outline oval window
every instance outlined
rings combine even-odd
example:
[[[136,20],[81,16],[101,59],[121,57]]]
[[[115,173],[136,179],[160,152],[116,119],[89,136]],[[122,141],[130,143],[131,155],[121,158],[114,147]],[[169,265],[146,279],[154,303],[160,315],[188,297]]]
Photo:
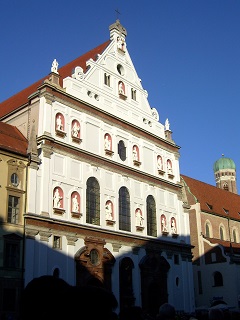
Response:
[[[97,265],[99,261],[99,255],[97,250],[96,249],[92,249],[90,252],[90,260],[93,265]]]
[[[122,65],[120,64],[117,65],[117,70],[120,75],[124,75],[124,69]]]

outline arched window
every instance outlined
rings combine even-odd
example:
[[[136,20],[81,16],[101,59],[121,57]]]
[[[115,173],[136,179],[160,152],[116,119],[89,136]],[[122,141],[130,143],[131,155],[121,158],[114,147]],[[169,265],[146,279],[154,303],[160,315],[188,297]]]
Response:
[[[119,229],[122,230],[127,231],[131,231],[131,226],[130,207],[130,198],[129,193],[126,187],[121,187],[119,190]]]
[[[90,177],[87,181],[86,198],[86,222],[92,224],[96,225],[100,225],[100,189],[98,181],[94,177]]]
[[[119,274],[120,294],[120,309],[123,309],[124,307],[133,305],[134,297],[133,286],[132,275],[132,271],[134,267],[133,261],[130,258],[126,257],[120,261],[119,268]]]
[[[151,236],[157,236],[157,232],[156,217],[156,206],[155,201],[152,195],[149,195],[147,198],[146,202],[147,212],[147,234]]]
[[[206,223],[206,230],[205,231],[206,237],[210,237],[210,227],[209,223]]]
[[[229,191],[229,188],[227,183],[225,182],[223,185],[223,189],[227,191]]]
[[[217,271],[215,272],[214,272],[213,276],[214,282],[214,286],[223,286],[223,278],[221,273]]]
[[[223,240],[224,240],[224,230],[223,226],[220,226],[220,239]]]

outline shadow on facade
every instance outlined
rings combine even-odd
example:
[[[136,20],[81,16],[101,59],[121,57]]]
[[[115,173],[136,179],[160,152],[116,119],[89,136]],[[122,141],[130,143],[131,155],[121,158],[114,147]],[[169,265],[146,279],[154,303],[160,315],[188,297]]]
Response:
[[[173,275],[173,268],[182,269],[181,264],[187,261],[191,261],[191,246],[182,239],[180,243],[176,241],[168,241],[166,237],[155,238],[146,242],[145,238],[128,235],[123,235],[119,232],[108,232],[102,230],[78,228],[78,234],[73,235],[66,231],[66,236],[63,236],[64,230],[60,229],[41,228],[40,224],[31,230],[25,230],[25,236],[19,232],[7,232],[2,228],[3,267],[1,269],[1,291],[0,319],[17,319],[19,310],[19,303],[23,287],[34,278],[44,275],[52,275],[63,279],[71,285],[92,285],[105,287],[113,292],[119,303],[118,312],[126,306],[140,305],[146,314],[153,317],[158,313],[159,306],[164,302],[168,302],[169,292],[169,281],[174,282],[171,286],[178,288],[181,284],[183,274],[177,272]],[[76,246],[78,241],[84,243],[76,253]],[[68,256],[63,253],[62,246],[68,249]],[[54,222],[55,228],[58,223]]]

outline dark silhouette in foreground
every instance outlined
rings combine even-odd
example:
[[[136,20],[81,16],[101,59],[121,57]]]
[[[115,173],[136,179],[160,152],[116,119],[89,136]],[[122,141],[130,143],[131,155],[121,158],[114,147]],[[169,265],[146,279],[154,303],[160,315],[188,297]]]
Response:
[[[24,290],[21,302],[20,320],[54,320],[77,318],[81,319],[95,320],[102,317],[105,320],[116,320],[116,314],[114,311],[118,304],[116,299],[113,293],[101,287],[93,286],[72,286],[70,285],[62,279],[51,276],[44,276],[34,279],[28,284]]]
[[[159,314],[157,316],[157,320],[175,320],[176,316],[176,312],[175,307],[168,303],[165,303],[161,305],[159,309]]]

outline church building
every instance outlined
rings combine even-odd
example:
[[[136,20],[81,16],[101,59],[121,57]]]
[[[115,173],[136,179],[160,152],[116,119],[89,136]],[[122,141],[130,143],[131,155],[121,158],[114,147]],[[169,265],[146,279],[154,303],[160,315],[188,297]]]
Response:
[[[216,186],[213,186],[186,176],[181,175],[181,179],[183,187],[183,196],[185,204],[190,208],[189,212],[191,243],[193,246],[193,267],[194,277],[195,305],[197,310],[202,311],[215,306],[219,302],[224,309],[232,312],[239,311],[240,307],[240,230],[240,197],[237,193],[236,172],[236,167],[233,160],[222,155],[222,157],[215,162],[213,168]]]
[[[24,282],[25,286],[34,278],[43,275],[52,275],[62,278],[72,285],[91,284],[102,286],[112,290],[118,301],[119,310],[126,306],[140,306],[150,315],[157,315],[161,303],[168,302],[173,304],[178,312],[192,313],[195,309],[192,261],[192,247],[190,241],[189,208],[182,199],[182,188],[179,169],[179,146],[174,142],[168,119],[160,124],[158,111],[149,105],[147,91],[143,87],[127,48],[127,31],[118,20],[109,27],[109,39],[64,66],[60,66],[56,56],[51,66],[41,66],[47,70],[45,77],[0,104],[0,120],[16,127],[28,141],[27,193],[25,209],[18,213],[24,217]]]

